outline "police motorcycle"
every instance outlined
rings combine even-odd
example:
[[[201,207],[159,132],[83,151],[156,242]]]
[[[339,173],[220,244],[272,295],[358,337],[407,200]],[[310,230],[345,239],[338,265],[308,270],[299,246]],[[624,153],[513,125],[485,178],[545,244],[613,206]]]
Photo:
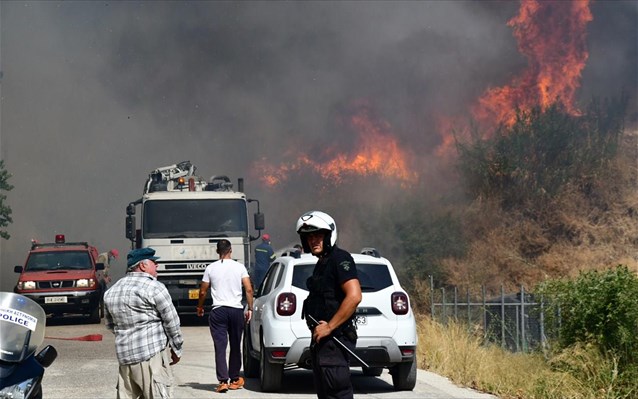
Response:
[[[42,389],[41,385],[45,368],[52,364],[57,356],[57,352],[53,346],[48,345],[36,354],[36,350],[42,343],[44,339],[46,320],[46,315],[43,309],[34,301],[22,295],[6,292],[0,292],[0,398],[23,399],[42,398]]]

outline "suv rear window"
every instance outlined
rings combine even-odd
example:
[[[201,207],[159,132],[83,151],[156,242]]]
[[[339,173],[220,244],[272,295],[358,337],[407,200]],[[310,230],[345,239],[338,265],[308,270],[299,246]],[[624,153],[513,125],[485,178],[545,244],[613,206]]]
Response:
[[[31,253],[24,270],[31,271],[56,270],[65,269],[67,270],[72,269],[76,270],[91,269],[92,265],[88,252],[84,251],[60,251],[56,252],[39,252]]]
[[[393,284],[390,274],[386,265],[382,264],[363,264],[357,263],[356,265],[361,287],[363,292],[375,292],[387,288]],[[292,285],[302,289],[307,290],[306,281],[312,274],[315,264],[297,264],[293,271]]]
[[[307,290],[306,281],[312,274],[315,264],[299,264],[294,267],[293,273],[292,284],[295,287],[302,289]]]

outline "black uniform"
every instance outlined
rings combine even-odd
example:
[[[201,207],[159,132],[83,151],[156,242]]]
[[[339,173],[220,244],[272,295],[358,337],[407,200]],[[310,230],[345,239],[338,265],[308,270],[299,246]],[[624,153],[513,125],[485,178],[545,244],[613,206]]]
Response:
[[[349,354],[331,336],[338,338],[345,346],[354,351],[357,338],[353,314],[350,319],[335,330],[330,337],[326,337],[318,343],[311,343],[311,351],[315,384],[319,399],[336,398],[344,399],[353,397],[353,390],[350,378],[349,361]],[[303,311],[311,331],[314,327],[307,314],[312,316],[318,321],[330,321],[346,296],[340,285],[349,280],[357,277],[356,266],[352,257],[349,253],[335,246],[331,248],[329,253],[318,261],[314,269],[313,274],[307,281],[307,286],[310,292],[308,297],[304,302]]]

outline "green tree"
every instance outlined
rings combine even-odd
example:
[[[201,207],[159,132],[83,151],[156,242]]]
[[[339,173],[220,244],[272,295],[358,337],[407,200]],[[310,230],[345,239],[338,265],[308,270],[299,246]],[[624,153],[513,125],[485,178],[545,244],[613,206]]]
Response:
[[[7,182],[12,175],[5,169],[4,160],[0,160],[0,237],[5,239],[9,239],[10,237],[9,233],[3,229],[13,222],[11,216],[12,210],[5,202],[7,198],[3,191],[9,191],[13,189],[12,185]]]

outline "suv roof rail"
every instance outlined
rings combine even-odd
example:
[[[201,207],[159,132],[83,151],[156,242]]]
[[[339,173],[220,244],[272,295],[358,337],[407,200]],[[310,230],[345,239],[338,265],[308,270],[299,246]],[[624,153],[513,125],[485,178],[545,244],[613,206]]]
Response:
[[[294,248],[290,248],[282,251],[281,256],[290,256],[296,258],[300,258],[301,256],[301,252]]]
[[[364,255],[369,255],[378,258],[382,257],[381,256],[379,252],[376,248],[370,247],[365,247],[359,252]]]

